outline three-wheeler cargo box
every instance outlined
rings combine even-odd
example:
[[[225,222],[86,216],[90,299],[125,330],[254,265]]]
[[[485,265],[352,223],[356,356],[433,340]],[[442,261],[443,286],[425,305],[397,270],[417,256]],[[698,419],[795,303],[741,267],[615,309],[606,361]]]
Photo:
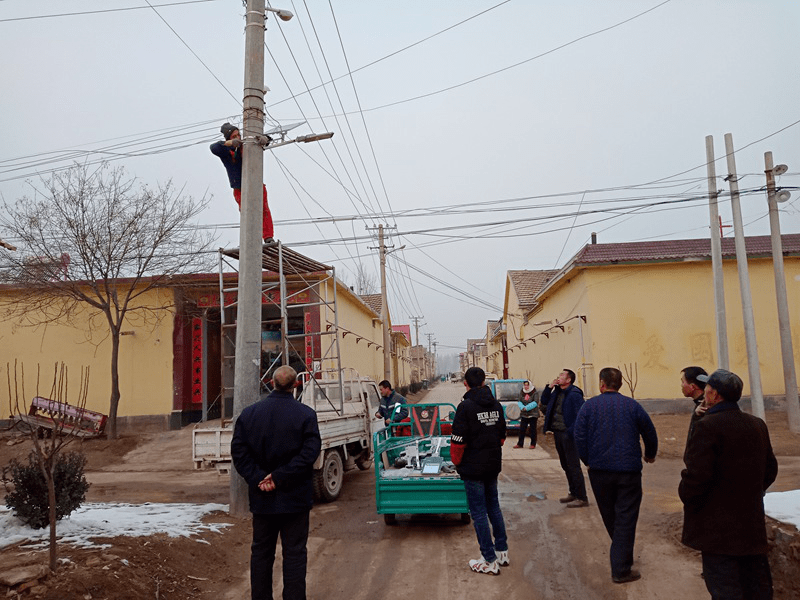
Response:
[[[376,506],[378,514],[383,514],[386,524],[395,524],[397,514],[460,514],[462,522],[468,523],[470,519],[464,486],[450,459],[450,437],[455,407],[451,404],[409,404],[409,417],[403,421],[391,424],[386,428],[375,433],[373,437],[376,481]]]

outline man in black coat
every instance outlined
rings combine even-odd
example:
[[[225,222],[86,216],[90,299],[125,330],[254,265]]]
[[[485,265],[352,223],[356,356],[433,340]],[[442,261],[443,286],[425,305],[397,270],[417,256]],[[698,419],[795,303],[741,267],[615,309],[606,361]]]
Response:
[[[705,404],[709,407],[702,419],[698,420],[688,441],[684,459],[686,467],[682,472],[679,494],[684,506],[683,544],[701,551],[706,586],[713,599],[772,599],[772,581],[767,555],[767,542],[763,496],[776,477],[778,469],[766,424],[761,419],[740,411],[738,404],[743,386],[742,380],[734,373],[720,369],[708,376],[700,375],[697,379],[705,383]]]
[[[313,465],[322,448],[316,413],[309,407],[297,401],[291,393],[297,374],[290,366],[281,366],[273,375],[274,391],[264,399],[244,409],[236,420],[231,446],[231,452],[235,468],[248,484],[250,510],[253,514],[253,539],[251,549],[251,600],[272,600],[272,574],[277,538],[280,534],[283,553],[283,600],[306,600],[307,541],[309,529],[309,513],[313,503]]]
[[[565,473],[569,490],[568,495],[559,500],[570,508],[581,508],[589,505],[585,482],[580,460],[573,436],[573,431],[576,418],[584,403],[583,391],[575,385],[576,375],[571,369],[564,369],[550,384],[546,385],[541,396],[541,405],[546,408],[543,429],[543,433],[552,432],[561,466]]]
[[[470,568],[475,572],[493,575],[500,575],[500,566],[509,566],[508,546],[505,525],[498,498],[497,479],[502,467],[502,449],[506,436],[506,424],[502,406],[494,397],[489,388],[484,385],[486,373],[478,367],[470,367],[465,374],[465,386],[469,388],[458,406],[453,420],[450,453],[453,462],[464,483],[468,505],[476,533],[482,558],[468,561]]]

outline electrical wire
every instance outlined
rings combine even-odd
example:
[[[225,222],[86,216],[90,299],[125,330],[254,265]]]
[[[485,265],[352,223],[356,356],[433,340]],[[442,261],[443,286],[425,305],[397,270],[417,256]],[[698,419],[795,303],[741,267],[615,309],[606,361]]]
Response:
[[[11,18],[0,19],[0,22],[5,22],[22,21],[38,19],[55,18],[73,16],[118,12],[140,10],[145,10],[154,7],[165,7],[196,4],[212,2],[216,2],[220,0],[186,0],[182,1],[146,6],[141,6],[106,9],[65,13],[50,14]]]
[[[242,104],[208,66],[200,57],[167,21],[156,9],[156,7],[148,0],[144,0],[148,5],[162,21],[183,44],[195,57],[212,76],[234,100],[240,107]]]

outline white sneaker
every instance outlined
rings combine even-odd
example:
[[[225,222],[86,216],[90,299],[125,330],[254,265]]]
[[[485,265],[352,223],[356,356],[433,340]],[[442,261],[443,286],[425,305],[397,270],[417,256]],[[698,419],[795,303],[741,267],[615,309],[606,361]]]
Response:
[[[469,563],[470,568],[475,572],[493,575],[500,575],[500,569],[497,560],[493,561],[490,563],[482,558],[475,560],[470,560]]]
[[[509,556],[508,551],[497,551],[497,562],[500,566],[504,567],[509,565]]]

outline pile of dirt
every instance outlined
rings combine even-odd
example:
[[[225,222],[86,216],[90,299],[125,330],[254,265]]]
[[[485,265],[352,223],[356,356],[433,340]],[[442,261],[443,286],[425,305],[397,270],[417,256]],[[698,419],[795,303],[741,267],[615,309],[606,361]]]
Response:
[[[232,524],[225,533],[204,532],[191,538],[173,537],[161,534],[140,538],[123,536],[93,539],[94,543],[108,547],[101,549],[85,549],[59,545],[59,567],[55,573],[13,587],[0,583],[0,595],[11,598],[31,597],[46,600],[138,600],[144,598],[156,598],[162,600],[183,600],[220,597],[227,586],[235,579],[230,573],[241,573],[248,561],[250,528],[249,522],[235,520],[223,513],[213,513],[205,521]],[[0,578],[15,565],[47,565],[49,560],[47,550],[27,551],[19,545],[0,553]]]

